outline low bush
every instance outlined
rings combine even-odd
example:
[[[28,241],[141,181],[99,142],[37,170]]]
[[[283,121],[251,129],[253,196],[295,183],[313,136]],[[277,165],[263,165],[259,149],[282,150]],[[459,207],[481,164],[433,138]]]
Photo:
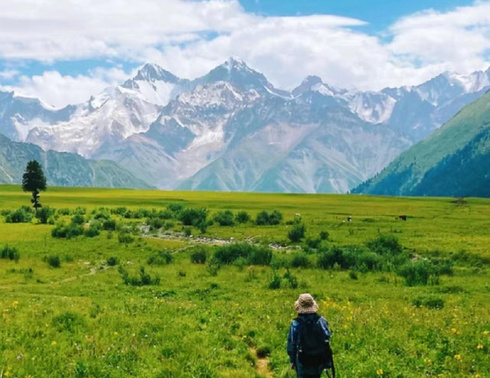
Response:
[[[57,255],[50,255],[45,257],[45,262],[47,262],[49,266],[53,267],[54,268],[59,268],[61,265],[61,260],[59,256]]]
[[[274,290],[280,289],[281,285],[281,279],[279,275],[278,275],[276,271],[274,271],[272,276],[268,284],[268,288]]]
[[[428,285],[430,282],[431,277],[436,278],[438,277],[438,273],[434,265],[430,261],[426,260],[419,260],[415,261],[410,261],[400,267],[397,271],[398,274],[404,278],[407,286]]]
[[[95,237],[100,235],[101,227],[99,223],[97,222],[95,222],[91,224],[88,229],[85,230],[84,233],[85,236],[90,238]]]
[[[68,208],[62,208],[57,210],[57,214],[61,215],[62,216],[67,216],[72,214],[72,211]]]
[[[243,258],[248,265],[270,265],[272,257],[272,252],[268,247],[257,246],[245,243],[234,243],[226,246],[218,247],[213,257],[221,264],[226,265],[232,264],[239,258]]]
[[[236,215],[235,219],[237,223],[239,223],[241,224],[249,222],[251,218],[249,214],[245,211],[239,211]]]
[[[295,254],[294,254],[291,260],[291,267],[296,268],[305,268],[309,267],[311,264],[309,257],[302,253],[297,253]]]
[[[47,207],[42,207],[38,209],[35,215],[35,216],[39,221],[42,224],[48,224],[48,220],[55,214],[56,210],[46,206]]]
[[[379,237],[373,240],[366,243],[367,247],[374,252],[380,255],[389,255],[393,256],[401,254],[403,249],[397,238],[393,235],[380,235]]]
[[[6,259],[15,261],[19,261],[20,257],[20,255],[18,251],[15,247],[10,247],[9,245],[5,245],[0,251],[0,258],[2,259]]]
[[[178,214],[178,220],[182,222],[183,225],[188,226],[197,226],[202,224],[206,224],[207,213],[207,209],[203,208],[199,209],[187,209],[183,208]]]
[[[235,224],[233,211],[227,210],[225,211],[220,211],[214,215],[213,219],[216,222],[221,226],[234,226]]]
[[[107,265],[110,266],[114,266],[119,264],[119,259],[116,257],[115,257],[112,256],[107,259]]]
[[[83,234],[84,232],[83,227],[77,224],[73,224],[73,223],[68,225],[63,222],[56,224],[56,226],[51,230],[51,233],[52,237],[57,238],[63,238],[70,239],[78,236]]]
[[[28,207],[24,206],[7,214],[5,219],[6,223],[27,223],[31,222],[34,216],[34,214],[33,210]]]
[[[295,224],[292,228],[288,233],[288,238],[289,238],[291,242],[296,243],[298,242],[305,237],[306,229],[305,225],[303,224]]]
[[[153,277],[148,273],[146,272],[144,267],[140,267],[138,276],[130,276],[127,270],[120,266],[118,270],[124,283],[124,284],[132,286],[139,286],[160,285],[160,277]]]
[[[162,251],[160,251],[157,253],[149,257],[147,260],[148,265],[167,265],[173,262],[174,257],[173,256],[170,251],[166,250]]]
[[[85,219],[83,215],[76,213],[71,219],[71,224],[76,225],[84,225],[85,223]]]
[[[206,248],[199,246],[194,248],[190,255],[190,259],[191,263],[198,264],[205,264],[207,259],[207,252]]]
[[[118,234],[118,239],[119,243],[124,244],[126,244],[133,243],[135,239],[134,236],[133,236],[127,232],[121,232],[119,233]]]
[[[115,231],[116,229],[117,223],[114,219],[110,218],[105,220],[102,222],[102,229],[108,231]]]
[[[417,307],[425,307],[431,309],[440,309],[444,308],[445,303],[443,299],[439,297],[418,297],[412,301],[412,305],[413,305]]]
[[[283,214],[276,210],[274,210],[270,213],[266,212],[268,211],[263,211],[258,214],[255,221],[256,225],[279,225],[283,218]]]

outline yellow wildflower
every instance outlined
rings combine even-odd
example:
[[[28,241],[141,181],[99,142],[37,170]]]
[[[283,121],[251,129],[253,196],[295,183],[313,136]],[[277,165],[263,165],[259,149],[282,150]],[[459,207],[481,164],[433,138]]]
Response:
[[[116,331],[114,331],[114,336],[118,336],[120,334]]]
[[[486,329],[484,332],[483,330],[483,335],[488,335],[489,333],[488,329],[487,331]]]
[[[51,345],[53,346],[57,345],[57,342],[56,341],[52,341]]]
[[[483,349],[483,345],[482,344],[478,344],[477,347],[477,349]]]
[[[383,369],[379,369],[376,371],[377,375],[382,376],[384,372],[383,373]]]
[[[451,328],[451,332],[455,334],[459,332],[458,331],[456,328]]]
[[[461,360],[462,358],[463,357],[459,354],[455,354],[454,357],[456,360]]]

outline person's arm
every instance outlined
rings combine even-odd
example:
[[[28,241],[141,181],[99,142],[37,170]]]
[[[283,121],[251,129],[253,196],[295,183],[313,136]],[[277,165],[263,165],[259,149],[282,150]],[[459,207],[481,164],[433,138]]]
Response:
[[[330,329],[329,328],[328,323],[324,317],[322,316],[320,319],[320,324],[324,333],[325,339],[326,341],[330,341],[331,333]]]
[[[288,335],[287,344],[287,352],[289,356],[292,367],[295,368],[296,363],[297,343],[297,336],[298,338],[297,329],[297,323],[294,319],[290,327]]]

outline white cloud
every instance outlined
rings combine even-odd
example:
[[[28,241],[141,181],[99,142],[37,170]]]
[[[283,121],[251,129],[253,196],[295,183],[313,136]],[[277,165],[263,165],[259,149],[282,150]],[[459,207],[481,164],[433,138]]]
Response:
[[[213,0],[202,2],[178,0],[63,0],[17,0],[3,5],[0,17],[0,59],[30,59],[48,61],[106,58],[114,58],[136,62],[156,62],[181,77],[192,78],[204,74],[230,56],[240,57],[252,67],[262,72],[279,88],[293,88],[307,75],[316,74],[335,86],[377,90],[387,86],[415,85],[447,70],[464,73],[487,68],[490,49],[490,1],[482,1],[444,13],[431,10],[405,16],[379,35],[371,35],[355,28],[364,24],[362,20],[332,16],[265,17],[246,13],[236,0]],[[42,76],[22,77],[18,86],[25,93],[36,94],[49,103],[58,104],[81,101],[108,85],[124,80],[122,71],[114,77],[103,76],[102,71],[83,76],[63,76],[54,72],[45,72]]]
[[[20,74],[20,71],[13,69],[6,69],[2,71],[0,71],[0,80],[10,80],[16,77]]]
[[[122,70],[116,69],[103,70],[99,68],[94,71],[88,76],[81,75],[75,76],[65,76],[56,71],[47,71],[40,75],[29,77],[25,76],[21,76],[18,84],[14,87],[8,87],[3,89],[13,90],[19,95],[39,98],[48,105],[59,108],[71,104],[77,104],[88,100],[91,94],[97,94],[110,85],[114,85],[124,80],[129,75]]]

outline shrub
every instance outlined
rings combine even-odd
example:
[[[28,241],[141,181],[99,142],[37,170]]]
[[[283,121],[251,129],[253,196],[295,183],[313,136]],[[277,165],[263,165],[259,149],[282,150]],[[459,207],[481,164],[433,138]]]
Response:
[[[73,214],[84,215],[85,215],[87,211],[85,207],[77,207],[73,212]]]
[[[84,235],[87,237],[91,238],[100,235],[100,226],[97,224],[91,224],[89,228],[84,231]]]
[[[437,277],[438,275],[436,270],[433,264],[426,260],[419,260],[414,262],[412,261],[408,262],[400,267],[397,272],[401,276],[405,278],[405,281],[408,286],[425,285],[429,284],[429,281],[432,276]]]
[[[162,228],[165,222],[162,219],[158,218],[150,218],[145,222],[149,225],[151,231],[152,230],[158,230]]]
[[[205,264],[206,262],[207,256],[207,252],[205,248],[203,247],[196,247],[192,253],[191,252],[190,259],[191,263],[198,264]]]
[[[401,254],[402,250],[402,247],[397,238],[393,235],[380,235],[379,237],[373,240],[366,243],[366,246],[374,252],[381,255],[389,255],[393,256]]]
[[[239,258],[243,258],[248,265],[270,265],[272,257],[272,252],[268,247],[256,246],[245,243],[234,243],[226,246],[218,247],[213,257],[221,264],[227,265],[232,264]]]
[[[46,257],[45,256],[45,260],[48,264],[50,266],[54,268],[59,268],[61,265],[61,260],[59,256],[57,255],[50,255]]]
[[[333,247],[322,253],[320,255],[317,262],[318,267],[324,269],[328,269],[333,268],[335,264],[345,269],[348,268],[348,265],[342,249],[338,247]]]
[[[445,303],[443,299],[438,297],[418,297],[412,301],[412,305],[416,306],[417,307],[422,307],[422,306],[426,307],[430,309],[440,309],[444,308]]]
[[[268,288],[274,290],[280,289],[281,285],[281,279],[279,275],[278,275],[276,271],[274,271],[271,279],[268,284]]]
[[[139,276],[130,276],[126,269],[121,266],[120,265],[118,270],[122,278],[123,282],[127,285],[136,286],[140,286],[157,285],[161,282],[159,277],[151,277],[151,275],[145,271],[145,267],[140,267],[139,272]]]
[[[329,233],[326,231],[321,231],[319,235],[320,239],[323,240],[329,240]]]
[[[215,214],[213,218],[220,226],[234,226],[235,224],[233,211],[227,210],[225,211],[221,211]]]
[[[213,258],[211,259],[210,259],[206,265],[206,269],[208,273],[212,276],[217,276],[219,271],[221,267],[221,265],[217,259]]]
[[[107,260],[107,265],[110,266],[114,266],[119,264],[119,261],[117,257],[109,257]]]
[[[54,215],[56,210],[54,209],[52,209],[47,206],[46,207],[42,207],[38,209],[36,215],[35,213],[35,217],[39,220],[41,224],[47,224],[50,217]]]
[[[275,210],[270,213],[266,212],[268,211],[263,211],[258,214],[257,215],[255,223],[258,225],[276,225],[280,224],[281,220],[283,219],[283,215],[279,211]]]
[[[322,241],[320,238],[314,239],[307,238],[305,242],[306,246],[311,249],[318,249],[321,247],[321,243]]]
[[[207,209],[203,208],[199,209],[182,209],[178,214],[178,220],[182,222],[186,226],[193,226],[202,224],[203,222],[206,223],[207,213]]]
[[[127,208],[125,207],[116,207],[118,208],[113,208],[110,210],[111,214],[119,215],[120,216],[125,216],[123,215],[127,212]]]
[[[71,215],[71,213],[72,213],[70,209],[66,208],[60,208],[62,209],[58,209],[57,212],[60,215],[64,216]]]
[[[298,267],[305,268],[306,268],[310,266],[310,262],[307,256],[304,254],[296,253],[298,254],[293,255],[291,262],[291,267],[296,268],[300,268]]]
[[[295,224],[289,232],[288,234],[288,238],[294,243],[298,242],[305,237],[306,228],[304,224]]]
[[[58,224],[51,230],[51,233],[52,237],[59,238],[65,238],[69,239],[83,234],[84,232],[83,227],[79,225],[75,224],[66,225],[64,222],[62,222]]]
[[[111,218],[104,220],[102,224],[102,229],[108,231],[115,231],[116,229],[117,224],[115,220]]]
[[[34,216],[34,215],[33,211],[29,208],[24,206],[19,209],[16,210],[11,212],[7,215],[6,216],[6,220],[5,218],[6,223],[27,223],[31,222],[31,221]]]
[[[83,215],[77,213],[77,214],[74,215],[71,220],[71,224],[76,225],[81,225],[85,224],[85,219]]]
[[[126,232],[120,232],[118,235],[118,239],[119,243],[124,244],[128,244],[134,242],[134,240],[135,238],[130,234]]]
[[[297,277],[290,273],[289,269],[287,269],[284,275],[284,279],[286,279],[289,286],[293,289],[297,289],[298,287],[298,281]]]
[[[172,263],[172,262],[174,258],[170,251],[166,250],[165,251],[161,251],[154,255],[149,257],[146,262],[150,265],[166,265]]]
[[[239,211],[236,215],[235,219],[237,223],[239,223],[241,224],[249,222],[250,220],[251,219],[249,214],[245,211]]]
[[[184,209],[184,205],[180,203],[172,203],[168,205],[167,204],[167,209],[172,212],[174,213],[178,213]]]
[[[0,258],[5,259],[12,260],[17,262],[20,258],[20,255],[18,251],[15,247],[11,247],[7,245],[5,245],[0,251]]]

